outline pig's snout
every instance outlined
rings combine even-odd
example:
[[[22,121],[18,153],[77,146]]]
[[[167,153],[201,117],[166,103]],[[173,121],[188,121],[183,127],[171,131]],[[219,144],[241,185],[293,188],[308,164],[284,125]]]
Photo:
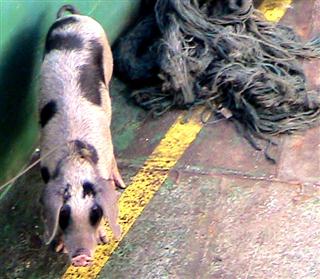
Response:
[[[71,261],[73,266],[87,266],[92,264],[92,259],[91,254],[89,250],[84,248],[80,248],[82,249],[78,249],[73,255]]]
[[[84,266],[88,266],[92,264],[92,258],[86,255],[78,255],[80,256],[73,257],[72,260],[72,265],[77,267]]]

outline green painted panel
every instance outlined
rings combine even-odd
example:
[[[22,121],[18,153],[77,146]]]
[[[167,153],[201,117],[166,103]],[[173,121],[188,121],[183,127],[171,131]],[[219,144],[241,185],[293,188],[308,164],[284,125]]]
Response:
[[[58,10],[62,4],[73,4],[80,10],[82,14],[91,16],[101,23],[108,35],[110,41],[114,42],[117,37],[133,20],[137,14],[140,6],[140,0],[109,0],[85,1],[81,0],[75,1],[43,1],[27,0],[21,1],[12,0],[8,1],[0,1],[0,119],[0,184],[16,174],[26,163],[37,142],[38,133],[37,112],[37,83],[41,61],[44,42],[47,30],[54,21]]]

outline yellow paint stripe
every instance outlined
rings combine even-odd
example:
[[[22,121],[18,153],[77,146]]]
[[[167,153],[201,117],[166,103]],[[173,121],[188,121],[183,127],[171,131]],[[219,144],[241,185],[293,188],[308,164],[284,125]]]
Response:
[[[192,116],[187,123],[183,124],[184,115],[179,116],[156,148],[152,153],[142,168],[132,179],[131,183],[120,197],[119,201],[120,215],[119,217],[122,230],[122,238],[127,234],[131,227],[167,177],[170,169],[175,165],[183,153],[194,140],[202,127],[202,123],[200,123],[200,116],[201,110],[197,110]],[[81,267],[79,268],[69,267],[62,278],[67,279],[83,278],[84,279],[95,279],[121,241],[116,241],[112,239],[109,244],[97,247],[93,266],[89,267]],[[292,2],[291,0],[265,0],[259,7],[269,21],[278,22]],[[105,225],[109,239],[111,240],[112,236],[110,229]]]
[[[165,136],[147,160],[142,168],[132,179],[131,183],[122,194],[119,200],[120,214],[120,223],[122,230],[122,238],[125,236],[138,217],[168,176],[169,171],[177,162],[186,149],[194,140],[202,127],[200,120],[200,110],[197,110],[192,116],[187,123],[183,124],[183,115],[179,116],[178,118],[168,131]],[[82,267],[78,268],[70,267],[63,276],[64,279],[71,278],[95,278],[99,273],[120,242],[112,240],[106,245],[98,247],[95,254],[94,265],[90,267]],[[111,239],[111,231],[107,228],[109,239]]]
[[[274,22],[278,22],[285,14],[287,10],[291,5],[293,1],[291,0],[266,0],[260,5],[259,9],[265,16],[267,20]]]

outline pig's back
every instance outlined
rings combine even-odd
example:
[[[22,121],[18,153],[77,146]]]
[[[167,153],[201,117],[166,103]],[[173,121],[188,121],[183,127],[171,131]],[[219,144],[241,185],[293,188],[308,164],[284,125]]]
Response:
[[[65,20],[65,24],[61,24],[49,30],[46,42],[46,52],[41,70],[40,119],[42,129],[41,136],[41,153],[45,154],[57,145],[66,146],[69,141],[76,140],[85,141],[94,146],[103,158],[109,151],[112,155],[112,144],[106,144],[103,139],[111,138],[109,129],[111,118],[111,110],[108,86],[112,71],[112,62],[110,49],[103,30],[98,23],[88,17],[80,16],[71,16],[61,19]],[[47,159],[45,163],[54,167],[60,158],[66,151],[62,148]]]

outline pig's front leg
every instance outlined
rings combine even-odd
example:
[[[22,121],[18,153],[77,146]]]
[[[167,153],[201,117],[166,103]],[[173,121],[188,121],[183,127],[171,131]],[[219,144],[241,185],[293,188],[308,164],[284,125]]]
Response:
[[[112,173],[112,177],[115,183],[115,184],[118,188],[125,189],[126,187],[126,186],[121,176],[117,166],[117,163],[114,156],[113,158],[113,162]]]
[[[103,224],[101,224],[98,229],[97,234],[97,243],[100,244],[107,244],[108,242],[108,238],[104,227]]]
[[[54,252],[61,253],[68,253],[68,252],[64,244],[64,242],[62,238],[62,235],[61,238],[60,236],[54,244],[54,245],[53,249],[56,251]]]

